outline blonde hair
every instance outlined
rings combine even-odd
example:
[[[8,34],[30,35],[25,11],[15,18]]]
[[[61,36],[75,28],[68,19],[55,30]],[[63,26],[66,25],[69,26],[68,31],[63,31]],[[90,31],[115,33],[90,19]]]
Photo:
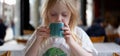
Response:
[[[77,35],[74,34],[74,30],[77,25],[77,21],[79,18],[79,11],[77,7],[79,6],[75,3],[79,3],[78,2],[77,0],[44,0],[44,1],[41,8],[41,15],[43,22],[42,20],[42,25],[48,26],[49,24],[48,17],[47,16],[48,10],[58,2],[65,4],[71,12],[71,18],[69,24],[70,29],[72,33],[74,39],[77,40],[78,40]],[[79,42],[80,42],[80,41],[79,40]]]

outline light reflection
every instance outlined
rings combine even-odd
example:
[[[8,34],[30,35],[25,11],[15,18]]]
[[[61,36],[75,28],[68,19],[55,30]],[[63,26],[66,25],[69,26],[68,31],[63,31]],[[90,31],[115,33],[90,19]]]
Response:
[[[8,28],[7,28],[6,32],[5,41],[13,39],[13,31],[11,27],[10,27]]]
[[[93,0],[87,0],[87,4],[86,8],[87,6],[86,13],[87,26],[91,26],[93,19]]]
[[[9,5],[13,5],[16,4],[16,0],[5,0],[5,3]]]
[[[3,0],[0,0],[1,3],[3,3]]]

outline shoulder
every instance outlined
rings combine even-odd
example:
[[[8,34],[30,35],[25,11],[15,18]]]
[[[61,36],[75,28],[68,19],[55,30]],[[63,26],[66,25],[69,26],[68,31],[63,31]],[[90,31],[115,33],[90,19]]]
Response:
[[[96,55],[97,53],[97,52],[92,43],[89,37],[83,29],[79,27],[76,27],[75,30],[77,35],[81,40],[82,44],[82,48],[89,52],[91,52]]]
[[[75,26],[75,31],[76,33],[80,33],[85,32],[82,28],[77,26],[76,28]]]
[[[80,27],[76,26],[78,27],[75,27],[75,33],[82,38],[82,37],[87,35],[85,31]]]
[[[89,38],[89,37],[85,31],[80,27],[76,27],[75,30],[76,35],[81,39],[83,40],[87,38]]]

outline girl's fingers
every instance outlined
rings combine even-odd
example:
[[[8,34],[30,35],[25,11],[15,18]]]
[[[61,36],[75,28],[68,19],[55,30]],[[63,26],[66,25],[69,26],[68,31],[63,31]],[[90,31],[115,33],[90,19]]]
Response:
[[[70,38],[71,35],[65,35],[65,38]]]
[[[38,28],[36,32],[36,36],[39,37],[49,37],[50,36],[50,32],[49,28],[45,26],[42,26]]]
[[[69,27],[69,26],[66,21],[65,23],[65,20],[62,20],[62,22],[63,22],[65,27]]]
[[[51,33],[48,31],[43,31],[45,32],[41,31],[37,31],[36,34],[39,35],[49,35]]]
[[[38,32],[37,35],[42,35],[40,36],[45,35],[50,35],[46,33],[48,32]]]
[[[37,31],[38,33],[45,32],[47,34],[51,33],[50,32],[50,30],[48,29],[42,29]]]
[[[41,33],[37,33],[36,36],[37,37],[41,39],[46,38],[50,36],[51,35],[44,32],[39,32]]]
[[[50,31],[51,30],[47,27],[45,27],[41,26],[41,27],[37,29],[37,32],[45,32],[49,33]]]
[[[66,23],[64,23],[65,28],[66,27],[68,27],[70,26]]]
[[[51,29],[47,28],[46,33],[50,34],[50,30]]]
[[[67,35],[71,35],[71,32],[70,31],[66,31],[62,34]]]
[[[70,29],[69,26],[65,21],[66,20],[62,20],[64,24],[64,27],[62,29],[64,32],[63,31],[64,37],[70,37],[71,35]]]
[[[68,43],[69,39],[70,41],[71,36],[72,35],[65,35],[64,37]]]
[[[71,30],[67,27],[63,27],[62,30],[65,31],[69,31]]]

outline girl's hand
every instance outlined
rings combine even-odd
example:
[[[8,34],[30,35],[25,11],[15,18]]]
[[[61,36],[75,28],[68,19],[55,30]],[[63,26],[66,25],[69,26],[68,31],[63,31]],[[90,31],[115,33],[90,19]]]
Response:
[[[42,41],[44,39],[49,37],[50,36],[50,32],[49,28],[46,27],[46,26],[42,26],[40,27],[36,30],[36,34],[37,40]]]
[[[70,29],[69,25],[64,22],[64,27],[61,29],[65,32],[63,32],[65,40],[66,40],[67,44],[71,45],[71,44],[75,42],[75,40],[74,40],[71,32]]]

